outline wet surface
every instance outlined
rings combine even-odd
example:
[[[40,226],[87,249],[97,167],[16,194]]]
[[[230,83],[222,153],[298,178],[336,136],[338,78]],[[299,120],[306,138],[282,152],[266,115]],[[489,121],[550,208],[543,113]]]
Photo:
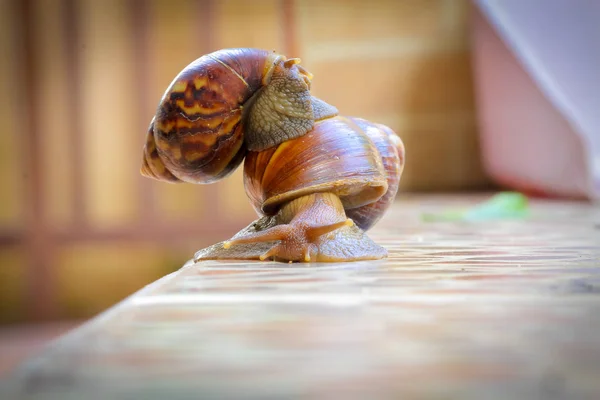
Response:
[[[391,252],[386,260],[343,264],[295,265],[253,262],[207,262],[190,264],[150,286],[88,324],[66,336],[20,367],[2,388],[14,399],[229,398],[273,399],[286,398],[340,398],[581,399],[600,399],[600,229],[600,207],[584,203],[534,202],[530,218],[519,220],[421,223],[419,213],[471,205],[475,198],[413,197],[399,203],[369,235]]]

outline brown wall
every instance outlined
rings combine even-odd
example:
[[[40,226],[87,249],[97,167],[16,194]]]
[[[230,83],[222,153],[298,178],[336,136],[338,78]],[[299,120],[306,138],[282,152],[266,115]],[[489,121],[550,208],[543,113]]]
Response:
[[[303,0],[224,1],[158,0],[0,0],[0,274],[0,321],[88,316],[101,310],[145,284],[177,268],[200,247],[227,237],[255,218],[243,191],[240,171],[221,183],[209,186],[169,185],[142,178],[138,172],[145,131],[161,94],[175,75],[188,63],[203,54],[224,47],[262,47],[301,57],[304,65],[314,74],[314,94],[337,106],[341,112],[388,124],[400,134],[406,144],[408,161],[402,183],[402,190],[459,189],[478,187],[486,182],[479,165],[467,33],[468,6],[464,0],[361,1]]]

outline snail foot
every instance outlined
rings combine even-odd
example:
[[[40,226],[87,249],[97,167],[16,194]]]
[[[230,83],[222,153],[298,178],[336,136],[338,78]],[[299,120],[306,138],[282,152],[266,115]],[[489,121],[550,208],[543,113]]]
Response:
[[[318,246],[315,244],[321,236],[344,227],[353,226],[353,222],[350,218],[346,220],[330,224],[315,226],[311,226],[304,222],[297,222],[293,221],[288,224],[282,224],[227,241],[223,243],[223,248],[228,249],[234,245],[280,241],[258,257],[260,260],[273,259],[289,261],[298,261],[309,262],[317,258]]]
[[[298,246],[295,251],[296,257],[286,258],[284,253],[290,252],[293,247],[292,242],[275,240],[246,242],[245,238],[251,237],[258,233],[269,231],[273,227],[288,226],[279,224],[275,217],[263,217],[247,226],[235,235],[233,239],[226,242],[220,242],[198,251],[193,258],[195,262],[210,260],[264,260],[272,258],[278,261],[287,262],[336,262],[384,259],[387,254],[386,250],[372,241],[356,224],[345,226],[317,237],[313,242],[307,242],[303,245]],[[275,237],[280,230],[289,231],[289,226],[275,230]],[[238,239],[244,239],[244,243],[239,243]],[[314,235],[316,230],[309,229]]]

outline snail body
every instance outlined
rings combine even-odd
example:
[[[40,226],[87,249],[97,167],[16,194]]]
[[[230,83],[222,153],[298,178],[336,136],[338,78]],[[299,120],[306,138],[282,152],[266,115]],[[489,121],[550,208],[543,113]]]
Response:
[[[300,60],[257,49],[226,49],[203,56],[183,69],[167,89],[150,124],[144,148],[141,172],[146,177],[173,183],[186,182],[201,184],[212,183],[231,174],[244,161],[244,183],[246,192],[259,218],[228,241],[215,244],[196,253],[195,260],[218,259],[273,259],[281,261],[347,261],[383,258],[388,253],[365,234],[382,216],[395,198],[404,163],[404,147],[399,137],[388,127],[357,118],[339,116],[336,108],[310,94],[312,75],[299,65]]]

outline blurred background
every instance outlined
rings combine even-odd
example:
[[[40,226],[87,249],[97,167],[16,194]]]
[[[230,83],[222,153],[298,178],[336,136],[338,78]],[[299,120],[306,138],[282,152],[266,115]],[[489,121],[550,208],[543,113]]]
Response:
[[[97,314],[152,281],[179,268],[197,249],[229,237],[255,218],[243,191],[241,169],[221,183],[206,186],[170,185],[141,177],[139,170],[146,129],[165,88],[182,68],[205,53],[228,47],[257,47],[276,50],[290,57],[301,57],[304,66],[314,74],[313,89],[315,95],[338,107],[342,114],[358,116],[389,125],[401,136],[409,153],[400,191],[458,191],[490,189],[493,182],[506,184],[510,179],[495,179],[493,165],[482,160],[482,127],[491,114],[484,114],[488,103],[476,103],[474,64],[485,62],[473,57],[473,46],[483,43],[472,38],[473,21],[485,30],[489,27],[466,0],[260,0],[0,0],[0,309],[0,324],[82,320]],[[502,47],[492,33],[485,48]],[[478,125],[478,115],[486,118]]]

